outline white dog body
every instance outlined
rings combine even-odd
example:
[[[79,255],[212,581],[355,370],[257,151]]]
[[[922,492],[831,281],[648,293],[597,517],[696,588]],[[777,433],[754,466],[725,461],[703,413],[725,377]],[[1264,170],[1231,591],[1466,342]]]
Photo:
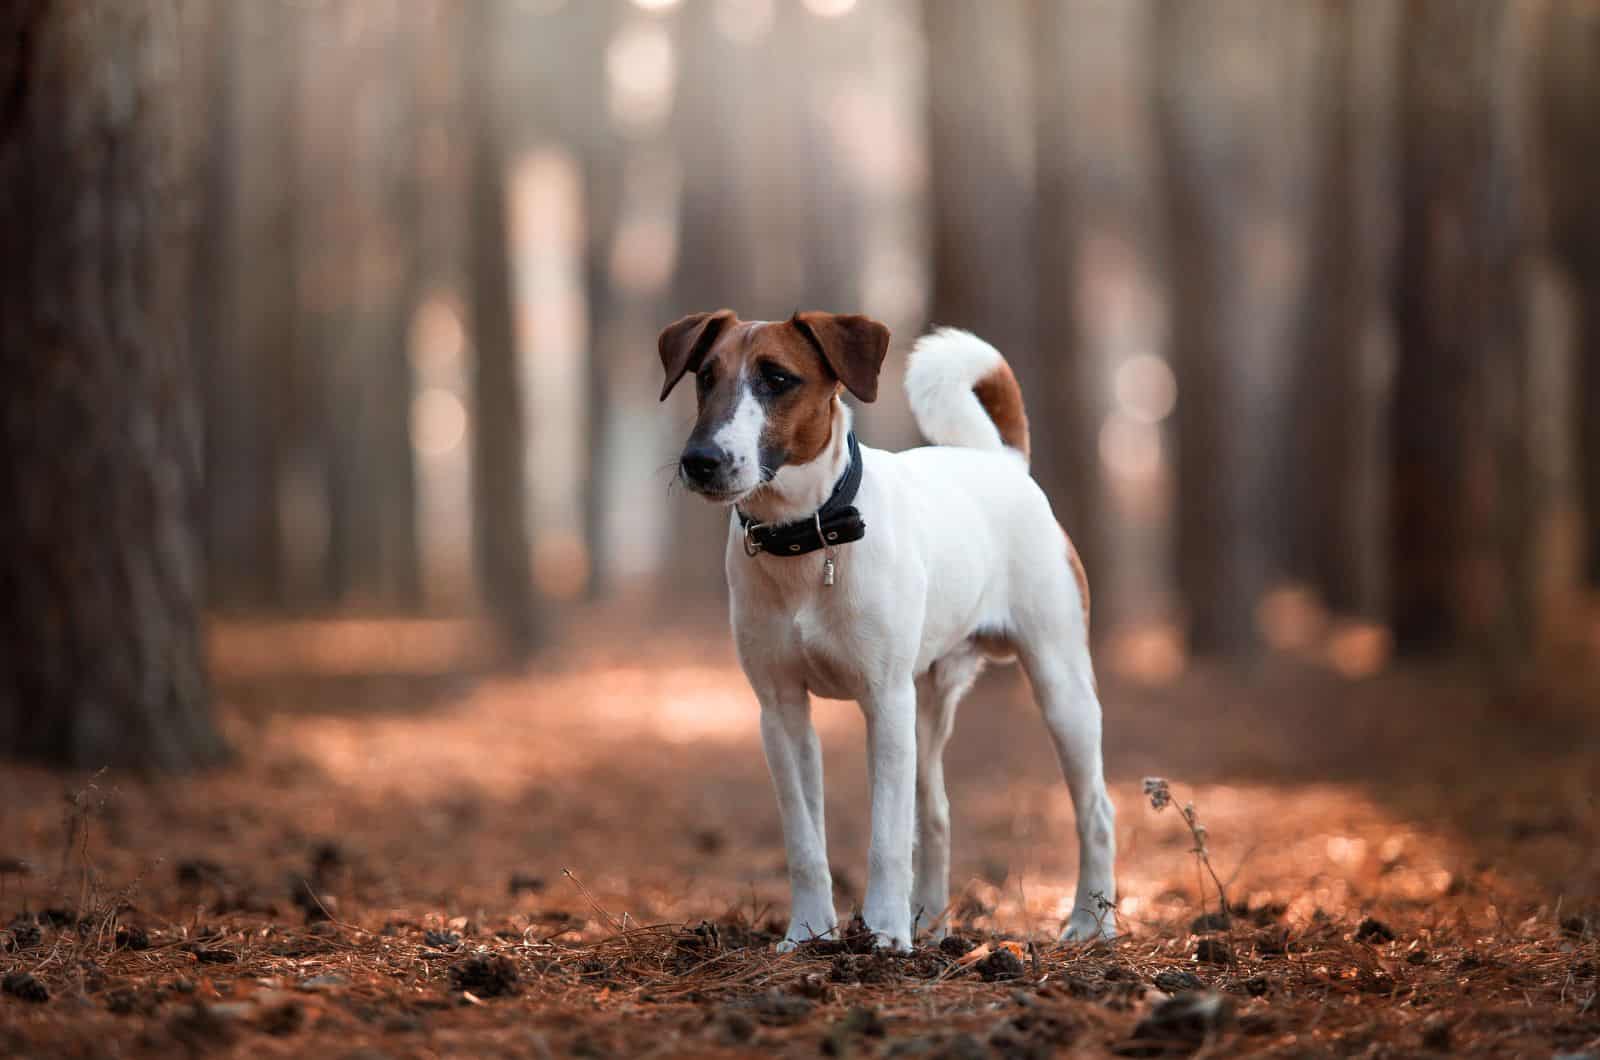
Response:
[[[1088,651],[1086,587],[1069,542],[1027,468],[1025,419],[1009,445],[978,393],[985,379],[1016,385],[998,351],[965,332],[944,330],[921,339],[913,353],[906,381],[914,415],[932,446],[896,453],[861,447],[863,474],[854,503],[866,524],[865,537],[829,553],[748,555],[741,518],[731,513],[726,556],[733,629],[741,664],[762,706],[762,735],[784,825],[793,901],[786,946],[837,928],[825,839],[820,748],[810,720],[809,694],[859,701],[866,717],[871,793],[871,841],[863,918],[884,945],[904,950],[917,927],[941,930],[948,900],[949,831],[941,761],[958,702],[989,657],[1019,656],[1035,688],[1077,810],[1081,876],[1065,936],[1082,938],[1111,933],[1107,912],[1115,900],[1113,811],[1104,787],[1100,750],[1100,710]],[[850,411],[836,395],[827,404],[828,442],[812,460],[781,466],[752,488],[737,476],[763,471],[759,449],[769,432],[748,366],[741,369],[736,399],[712,437],[725,452],[740,512],[763,525],[807,520],[823,505],[849,465]],[[832,556],[836,569],[832,584],[825,584],[822,567]]]

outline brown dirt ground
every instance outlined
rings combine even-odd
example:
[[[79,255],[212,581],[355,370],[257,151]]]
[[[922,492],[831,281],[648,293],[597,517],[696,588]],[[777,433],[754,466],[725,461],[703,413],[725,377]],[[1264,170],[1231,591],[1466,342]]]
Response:
[[[722,631],[618,640],[596,619],[561,652],[520,675],[471,677],[478,640],[451,623],[230,624],[217,630],[218,679],[238,762],[208,775],[176,780],[0,767],[0,1055],[40,1056],[718,1056],[1533,1055],[1600,1049],[1600,843],[1595,675],[1586,663],[1563,663],[1563,681],[1492,694],[1470,671],[1396,672],[1355,683],[1283,657],[1244,673],[1192,669],[1162,688],[1105,678],[1107,764],[1119,810],[1122,938],[1109,945],[1057,946],[1076,867],[1070,806],[1022,681],[1011,668],[992,671],[964,705],[949,759],[959,934],[973,943],[1018,939],[1021,959],[966,963],[931,945],[907,959],[854,952],[848,942],[780,958],[769,945],[787,904],[781,839],[758,742],[756,712]],[[828,817],[842,914],[860,901],[866,839],[862,725],[854,705],[818,703],[826,754]],[[1217,909],[1176,809],[1154,812],[1140,787],[1157,773],[1207,826],[1212,860],[1240,914],[1222,929],[1196,934],[1196,916]]]

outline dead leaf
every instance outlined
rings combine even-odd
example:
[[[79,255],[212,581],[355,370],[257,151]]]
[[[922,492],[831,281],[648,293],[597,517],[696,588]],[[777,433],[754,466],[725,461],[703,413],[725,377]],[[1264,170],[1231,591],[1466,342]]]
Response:
[[[993,951],[989,943],[982,943],[971,950],[957,960],[957,967],[965,967],[983,959]]]

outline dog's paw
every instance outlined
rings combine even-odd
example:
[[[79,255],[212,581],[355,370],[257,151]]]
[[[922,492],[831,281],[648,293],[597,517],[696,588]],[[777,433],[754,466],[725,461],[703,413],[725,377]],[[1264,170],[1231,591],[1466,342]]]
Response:
[[[1110,915],[1098,916],[1088,911],[1080,909],[1073,914],[1061,936],[1062,942],[1084,942],[1100,940],[1108,940],[1116,937],[1114,918]]]
[[[908,954],[913,950],[909,938],[891,932],[873,931],[873,945],[876,950],[900,954]]]
[[[782,954],[792,952],[802,944],[809,941],[838,937],[836,922],[830,917],[819,917],[814,920],[807,918],[804,922],[792,920],[785,934],[785,938],[777,944],[777,953]]]

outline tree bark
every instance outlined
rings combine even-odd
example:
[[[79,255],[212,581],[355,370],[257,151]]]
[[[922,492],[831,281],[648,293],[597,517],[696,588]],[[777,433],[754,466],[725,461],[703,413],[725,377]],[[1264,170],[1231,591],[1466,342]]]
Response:
[[[1030,220],[1037,268],[1033,331],[1036,347],[1019,367],[1019,379],[1034,404],[1034,474],[1056,506],[1058,515],[1090,571],[1101,571],[1104,548],[1101,464],[1096,436],[1108,410],[1103,406],[1106,389],[1091,363],[1093,356],[1078,310],[1079,259],[1084,227],[1078,195],[1083,189],[1073,182],[1075,134],[1068,117],[1062,72],[1066,65],[1071,13],[1060,3],[1035,4],[1034,45],[1035,216]],[[1103,593],[1099,615],[1103,627],[1106,611]]]
[[[1033,213],[1027,206],[1033,195],[1030,63],[1018,59],[1027,55],[1030,27],[1022,0],[1002,0],[990,6],[923,0],[927,50],[933,276],[929,316],[934,323],[972,330],[1019,364],[1033,359],[1033,296],[1028,284],[1017,282],[1017,270],[1033,258]]]
[[[1313,585],[1332,612],[1374,619],[1383,615],[1383,471],[1381,460],[1385,405],[1379,347],[1389,244],[1387,217],[1378,204],[1387,198],[1389,64],[1392,22],[1381,8],[1332,0],[1319,8],[1324,50],[1316,113],[1320,154],[1312,235],[1312,278],[1302,323],[1301,361],[1295,388],[1296,462],[1303,471],[1285,482],[1294,511],[1291,574]]]
[[[579,29],[585,42],[584,59],[578,78],[585,90],[580,94],[583,129],[576,139],[584,174],[586,307],[589,354],[587,361],[588,408],[586,457],[588,464],[583,497],[583,529],[589,564],[586,597],[592,601],[603,597],[614,587],[607,531],[613,515],[607,504],[607,476],[613,463],[611,449],[615,423],[614,372],[635,370],[626,360],[626,344],[616,341],[616,317],[623,303],[612,281],[610,257],[621,215],[624,146],[612,128],[607,106],[606,47],[616,18],[608,6],[584,10]]]
[[[1578,409],[1573,417],[1578,437],[1578,472],[1584,510],[1584,581],[1591,591],[1600,592],[1600,278],[1582,291],[1584,303],[1578,353]]]
[[[690,313],[729,307],[753,320],[765,314],[754,302],[751,244],[747,212],[740,208],[740,170],[736,142],[741,135],[738,101],[727,91],[728,79],[738,80],[738,64],[753,65],[743,50],[720,55],[725,48],[714,32],[709,4],[688,9],[675,36],[682,53],[680,82],[672,121],[683,175],[678,208],[679,256],[671,287],[671,306],[662,323]],[[669,591],[661,603],[675,609],[687,597],[715,598],[725,584],[723,548],[729,517],[723,506],[707,504],[704,499],[681,489],[670,498],[672,549],[663,580]],[[824,262],[837,252],[838,239],[827,232],[811,232],[804,250]],[[837,305],[848,282],[824,295],[809,281],[805,289],[829,306]],[[677,392],[671,400],[681,408],[689,399]],[[809,126],[801,126],[796,135],[810,135]],[[815,225],[830,232],[834,224]]]
[[[329,416],[337,444],[332,506],[350,592],[355,598],[406,609],[420,603],[420,563],[410,414],[414,392],[408,335],[420,288],[420,213],[424,202],[414,164],[418,106],[414,78],[397,73],[417,70],[415,10],[402,6],[373,19],[355,59],[348,122],[352,158],[349,211],[355,222],[350,263],[355,280],[336,359],[345,369],[336,373]]]
[[[1549,208],[1549,226],[1554,253],[1571,278],[1576,301],[1575,398],[1571,412],[1573,456],[1583,520],[1584,557],[1583,580],[1589,591],[1600,591],[1600,196],[1596,195],[1595,160],[1600,153],[1600,12],[1593,5],[1575,0],[1562,0],[1550,6],[1546,30],[1541,107],[1545,179]]]
[[[1576,355],[1577,377],[1575,404],[1573,412],[1575,455],[1583,514],[1583,533],[1585,552],[1583,571],[1585,585],[1591,591],[1600,592],[1600,260],[1590,265],[1579,289],[1579,344]]]
[[[1394,304],[1398,348],[1392,414],[1393,471],[1391,480],[1393,620],[1397,651],[1415,657],[1478,647],[1514,653],[1526,646],[1532,623],[1526,389],[1521,263],[1525,222],[1512,84],[1516,13],[1498,0],[1417,0],[1408,9],[1400,75],[1399,237]]]
[[[531,536],[526,513],[524,415],[519,381],[505,183],[505,163],[490,81],[479,70],[492,45],[493,21],[487,4],[473,5],[462,40],[478,54],[466,58],[462,68],[468,80],[464,105],[472,109],[472,136],[468,196],[468,260],[472,358],[471,417],[475,567],[480,596],[510,658],[526,656],[537,646],[541,632],[531,561]]]
[[[0,645],[0,751],[72,766],[191,767],[218,760],[225,749],[210,719],[199,608],[203,587],[197,486],[201,440],[183,310],[188,261],[179,209],[183,155],[176,114],[177,38],[169,21],[139,6],[103,0],[23,0],[0,13],[0,68],[8,71],[0,112],[0,409]]]
[[[218,287],[218,302],[208,309],[197,304],[197,327],[211,315],[218,341],[197,366],[204,370],[206,414],[205,476],[209,604],[221,608],[282,605],[290,596],[279,507],[285,437],[293,438],[289,388],[300,334],[298,231],[295,190],[299,176],[299,14],[280,5],[214,4],[212,8],[216,41],[207,61],[216,82],[210,106],[215,124],[206,171],[205,226],[199,234],[207,253],[205,282]]]
[[[1011,0],[982,5],[922,0],[927,45],[930,213],[933,270],[928,321],[971,331],[1000,349],[1013,367],[1028,402],[1035,474],[1055,501],[1075,508],[1069,527],[1077,537],[1082,518],[1081,498],[1063,489],[1054,458],[1065,449],[1058,441],[1056,360],[1075,356],[1070,319],[1070,297],[1063,278],[1042,261],[1037,287],[1049,293],[1041,310],[1051,328],[1066,326],[1045,349],[1036,340],[1036,287],[1018,278],[1036,259],[1036,247],[1070,241],[1066,233],[1052,226],[1049,240],[1036,240],[1034,121],[1034,63],[1028,61],[1033,30],[1028,3]]]
[[[1171,332],[1178,389],[1178,580],[1188,609],[1190,646],[1195,653],[1247,656],[1261,649],[1255,610],[1265,591],[1285,573],[1289,515],[1284,500],[1294,324],[1305,298],[1305,217],[1301,204],[1309,189],[1310,78],[1295,79],[1316,57],[1307,8],[1266,0],[1233,0],[1216,4],[1164,3],[1157,15],[1157,114],[1163,142],[1170,245]]]

